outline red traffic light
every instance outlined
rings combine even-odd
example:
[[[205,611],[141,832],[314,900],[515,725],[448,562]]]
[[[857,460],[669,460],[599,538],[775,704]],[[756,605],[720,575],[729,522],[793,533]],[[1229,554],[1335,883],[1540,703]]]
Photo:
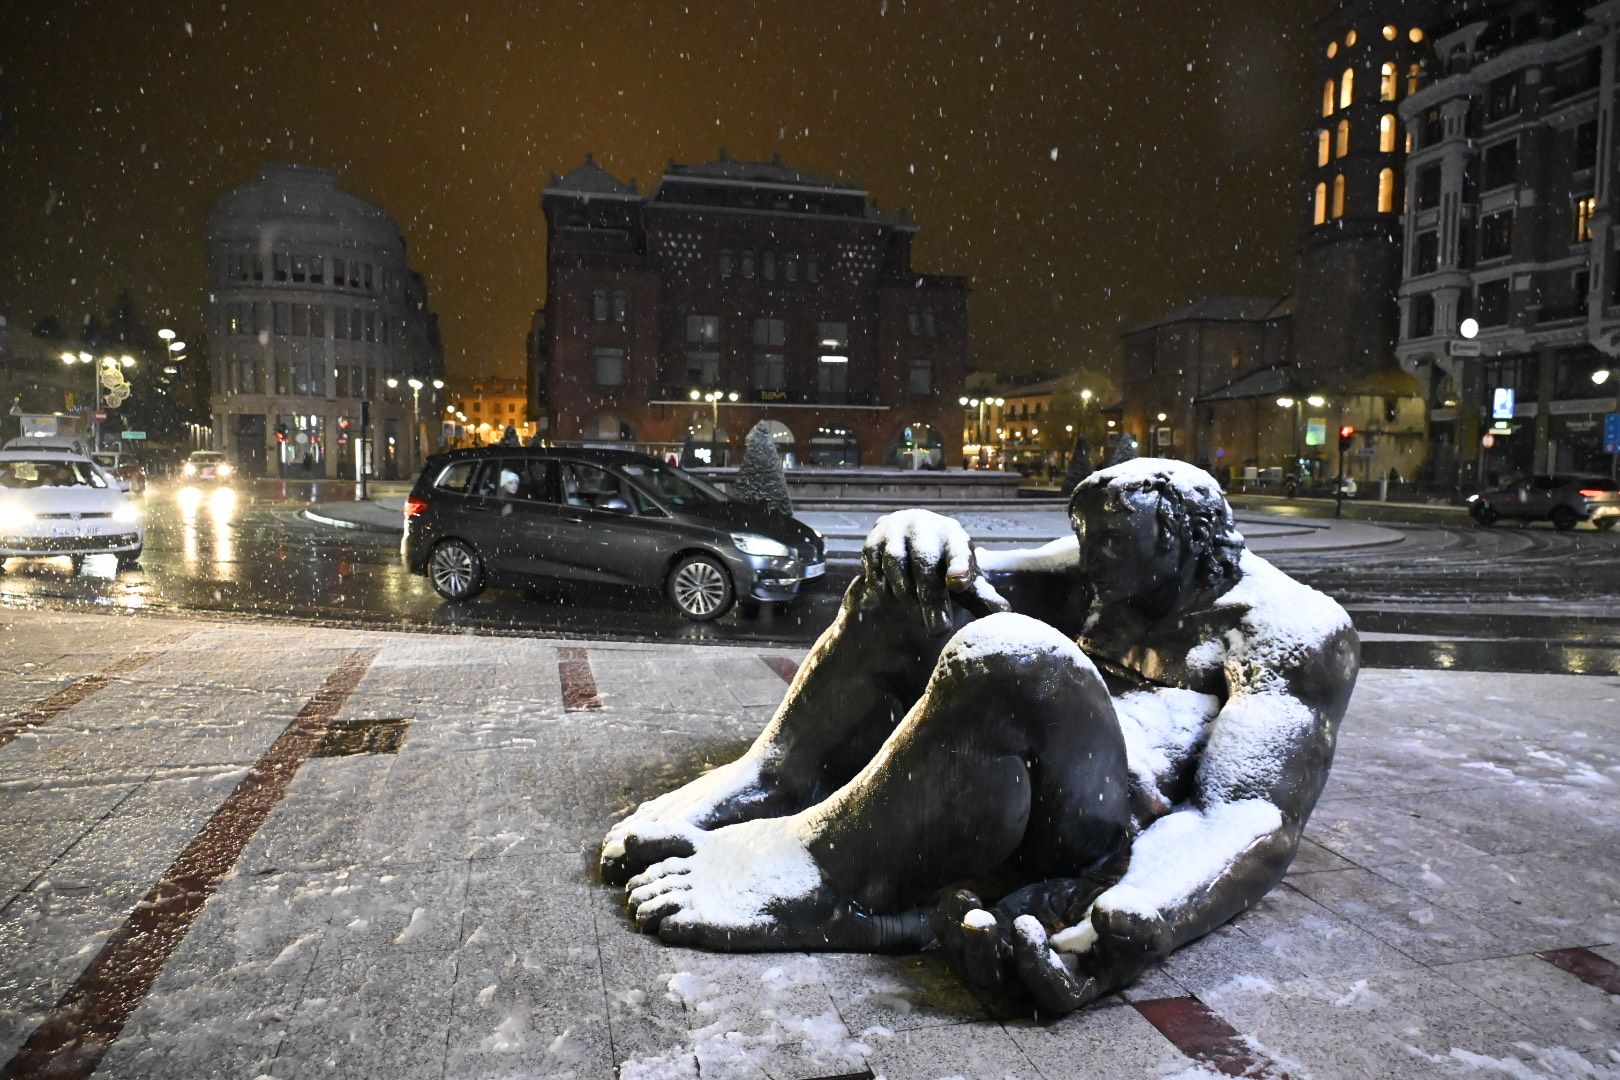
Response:
[[[1339,437],[1342,439],[1348,439],[1354,436],[1356,429],[1353,425],[1342,425],[1339,430]]]

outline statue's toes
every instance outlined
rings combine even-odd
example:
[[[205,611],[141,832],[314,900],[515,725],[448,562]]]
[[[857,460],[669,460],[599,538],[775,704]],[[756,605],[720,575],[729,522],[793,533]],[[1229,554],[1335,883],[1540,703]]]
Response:
[[[673,887],[666,891],[637,904],[634,918],[637,929],[646,933],[655,933],[660,931],[660,927],[667,917],[683,909],[689,890],[684,887]]]
[[[691,841],[684,837],[672,835],[645,837],[626,833],[616,838],[610,833],[608,842],[604,844],[601,867],[604,882],[610,885],[622,885],[646,869],[666,859],[692,855],[695,849]]]
[[[673,866],[654,876],[651,871],[632,880],[627,896],[628,903],[633,907],[662,895],[673,889],[686,887],[689,870],[681,866]]]

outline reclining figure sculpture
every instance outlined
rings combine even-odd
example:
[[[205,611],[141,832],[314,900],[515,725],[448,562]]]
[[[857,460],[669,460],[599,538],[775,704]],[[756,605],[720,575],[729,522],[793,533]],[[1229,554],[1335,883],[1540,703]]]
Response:
[[[810,652],[773,719],[743,756],[641,806],[608,833],[601,856],[604,879],[627,886],[637,925],[667,942],[726,950],[910,951],[938,941],[967,979],[982,987],[1024,987],[1043,1010],[1065,1013],[1128,984],[1175,949],[1208,933],[1260,899],[1284,874],[1324,784],[1359,666],[1359,641],[1343,609],[1246,550],[1215,479],[1185,462],[1140,458],[1093,473],[1076,488],[1069,511],[1076,535],[1027,552],[976,551],[957,522],[919,509],[890,514],[874,528],[836,619]],[[999,898],[982,902],[968,885]]]

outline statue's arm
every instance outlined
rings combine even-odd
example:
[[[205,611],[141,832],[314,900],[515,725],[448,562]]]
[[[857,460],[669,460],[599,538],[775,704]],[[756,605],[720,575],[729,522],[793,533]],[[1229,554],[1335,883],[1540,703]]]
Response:
[[[976,549],[977,565],[983,575],[1014,612],[1032,617],[1055,627],[1069,636],[1079,636],[1091,596],[1079,572],[1078,538],[1071,534],[1034,549],[1000,550]]]
[[[1130,983],[1147,967],[1219,926],[1262,898],[1281,878],[1296,851],[1302,829],[1326,781],[1338,726],[1355,680],[1359,646],[1348,624],[1329,632],[1314,648],[1295,653],[1286,671],[1246,663],[1228,663],[1229,698],[1215,720],[1197,772],[1195,797],[1187,806],[1154,821],[1133,843],[1129,868],[1123,878],[1096,898],[1087,918],[1048,941],[1040,920],[1019,918],[1013,936],[1022,980],[1049,1011],[1067,1011]],[[1053,945],[1079,959],[1072,972],[1061,963]]]

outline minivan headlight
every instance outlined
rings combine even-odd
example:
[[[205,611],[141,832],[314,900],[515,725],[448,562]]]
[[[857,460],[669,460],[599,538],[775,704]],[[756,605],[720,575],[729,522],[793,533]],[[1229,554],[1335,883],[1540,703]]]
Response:
[[[774,557],[790,557],[792,553],[788,546],[764,536],[748,533],[732,533],[731,537],[738,550],[747,555]]]

